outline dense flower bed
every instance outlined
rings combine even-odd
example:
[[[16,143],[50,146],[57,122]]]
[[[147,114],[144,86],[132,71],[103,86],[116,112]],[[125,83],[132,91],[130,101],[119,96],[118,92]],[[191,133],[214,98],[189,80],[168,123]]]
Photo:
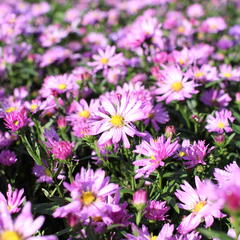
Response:
[[[17,0],[1,0],[0,5],[0,187],[0,240],[54,240],[58,239],[115,240],[197,240],[204,239],[223,240],[240,239],[240,135],[240,4],[239,0],[78,0],[27,1]]]

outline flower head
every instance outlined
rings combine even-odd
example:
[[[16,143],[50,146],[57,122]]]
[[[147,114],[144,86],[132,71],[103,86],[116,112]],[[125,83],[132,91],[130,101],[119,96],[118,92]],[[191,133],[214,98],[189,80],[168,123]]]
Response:
[[[143,140],[141,144],[136,146],[135,152],[143,155],[147,157],[140,160],[137,160],[132,163],[136,166],[140,166],[143,168],[139,168],[135,177],[136,178],[143,177],[141,176],[147,177],[160,166],[164,166],[164,160],[174,155],[179,146],[178,142],[176,141],[172,143],[170,137],[166,140],[164,136],[162,136],[154,140],[151,136],[148,140]]]

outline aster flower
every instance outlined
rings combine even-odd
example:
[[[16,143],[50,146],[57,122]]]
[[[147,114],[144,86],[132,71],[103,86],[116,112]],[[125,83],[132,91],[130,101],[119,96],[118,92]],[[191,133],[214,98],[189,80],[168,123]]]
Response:
[[[219,70],[220,70],[219,76],[224,79],[229,80],[236,81],[240,81],[240,70],[236,69],[235,69],[230,65],[224,64],[222,65],[221,65]]]
[[[224,107],[228,106],[230,101],[232,100],[228,93],[226,93],[223,89],[217,90],[219,89],[212,89],[214,88],[207,90],[203,92],[200,99],[203,103],[209,106]]]
[[[181,149],[179,153],[179,157],[181,157],[185,160],[183,164],[187,166],[187,168],[192,168],[199,164],[207,165],[206,164],[206,162],[204,160],[207,154],[211,152],[211,150],[215,147],[209,148],[207,144],[206,146],[204,140],[197,140],[199,141],[194,141],[191,145],[189,141],[183,141],[182,149]]]
[[[127,94],[122,94],[124,95],[112,96],[112,98],[102,97],[101,100],[101,107],[98,111],[94,113],[94,117],[92,119],[92,127],[94,135],[102,133],[102,134],[98,141],[99,144],[103,144],[111,140],[115,144],[123,140],[124,148],[129,148],[130,144],[127,135],[132,137],[136,134],[140,134],[136,129],[132,122],[144,119],[145,117],[142,109],[141,108],[141,102],[137,100],[134,96],[130,96]]]
[[[206,128],[209,132],[213,132],[222,133],[225,131],[226,132],[232,132],[232,128],[230,127],[229,123],[234,121],[235,119],[232,115],[231,111],[230,111],[226,109],[222,109],[221,111],[217,111],[213,114],[215,115],[209,115],[207,118],[207,123]]]
[[[9,183],[8,185],[8,190],[6,194],[7,196],[7,200],[5,197],[1,192],[0,195],[0,202],[4,202],[7,206],[8,211],[12,214],[12,213],[16,213],[20,211],[19,205],[20,207],[21,205],[25,199],[24,192],[24,190],[23,189],[17,190],[19,189],[15,189],[13,192],[11,185]]]
[[[15,132],[22,128],[28,124],[29,120],[27,116],[27,112],[25,108],[22,109],[18,111],[14,111],[6,114],[4,118],[5,124],[6,127],[12,131]]]
[[[217,68],[208,64],[204,64],[200,67],[194,66],[192,70],[194,79],[199,82],[211,81],[215,81],[219,79],[218,74]]]
[[[218,33],[218,32],[223,30],[226,29],[227,26],[224,19],[221,17],[210,17],[208,18],[204,21],[203,21],[201,26],[200,29],[202,32],[209,33]]]
[[[177,190],[175,194],[176,196],[182,203],[179,204],[179,207],[192,212],[184,218],[178,228],[178,231],[182,234],[187,234],[193,230],[204,220],[206,224],[206,228],[212,225],[214,221],[214,218],[221,218],[224,216],[221,212],[221,207],[208,197],[212,195],[212,191],[214,188],[212,183],[208,182],[208,184],[204,181],[201,181],[197,175],[195,178],[196,189],[193,188],[188,182],[184,181],[184,184],[180,185],[181,190]],[[211,184],[211,188],[207,185]]]
[[[102,69],[106,70],[107,68],[111,67],[115,67],[121,65],[123,65],[124,59],[123,55],[122,53],[116,54],[116,47],[114,46],[109,46],[109,45],[104,49],[106,50],[99,49],[98,51],[98,55],[93,55],[94,62],[90,62],[89,65],[89,66],[94,67],[94,71],[96,71],[96,72]]]
[[[87,169],[81,168],[81,172],[76,175],[74,181],[70,184],[65,182],[64,186],[71,194],[72,202],[55,210],[53,217],[65,217],[69,214],[72,213],[78,216],[81,221],[87,220],[90,216],[93,220],[95,216],[96,217],[101,217],[103,221],[107,224],[111,220],[106,214],[107,209],[112,209],[116,211],[120,210],[116,204],[108,204],[107,199],[108,195],[113,195],[117,193],[119,189],[118,185],[109,183],[109,177],[105,177],[105,173],[103,170],[99,169],[94,172],[92,169]]]
[[[147,205],[145,209],[145,215],[144,215],[147,219],[152,220],[158,221],[162,221],[166,220],[166,213],[170,208],[167,206],[165,201],[162,202],[154,200],[152,200],[147,202]]]
[[[36,236],[38,237],[31,236],[34,234],[40,229],[44,222],[44,218],[43,216],[39,216],[38,218],[34,220],[31,211],[31,203],[27,202],[22,210],[22,211],[17,217],[15,220],[13,220],[7,208],[7,206],[4,202],[0,202],[0,238],[4,240],[57,240],[57,237],[52,235],[46,236]]]
[[[165,108],[164,108],[162,103],[157,103],[150,112],[147,119],[144,122],[145,125],[148,125],[151,121],[151,123],[156,131],[158,131],[160,129],[158,125],[160,122],[160,124],[164,124],[168,122],[169,120],[169,115]]]
[[[15,162],[16,164],[17,158],[14,152],[13,152],[9,150],[2,150],[0,154],[0,164],[7,166],[10,166],[14,164]]]
[[[170,137],[166,140],[164,136],[162,136],[155,139],[154,140],[151,136],[148,141],[144,140],[143,140],[141,144],[136,146],[136,148],[133,152],[141,154],[148,157],[143,159],[134,161],[133,164],[136,166],[140,166],[143,168],[139,168],[135,177],[136,178],[143,177],[141,176],[147,177],[160,166],[164,166],[165,165],[164,160],[174,155],[179,146],[178,142],[176,141],[172,143]]]
[[[187,98],[191,98],[193,94],[195,94],[199,92],[194,88],[198,85],[189,79],[189,74],[187,73],[183,73],[180,69],[179,67],[173,66],[169,66],[164,68],[164,70],[161,70],[162,79],[161,80],[157,82],[158,87],[155,93],[162,96],[157,97],[158,102],[159,101],[166,100],[166,103],[170,103],[171,101],[178,100],[183,100]]]

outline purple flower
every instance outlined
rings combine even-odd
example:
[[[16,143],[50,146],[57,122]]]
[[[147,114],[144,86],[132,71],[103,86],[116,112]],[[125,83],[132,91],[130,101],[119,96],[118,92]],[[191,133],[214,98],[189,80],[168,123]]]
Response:
[[[14,152],[13,152],[9,150],[3,150],[2,152],[1,150],[0,157],[0,164],[7,166],[11,166],[12,164],[16,163],[17,159],[17,158]]]
[[[165,217],[166,212],[170,209],[167,205],[166,207],[166,202],[164,201],[162,202],[154,200],[150,200],[152,201],[148,201],[147,205],[145,209],[145,215],[144,215],[147,219],[152,220],[158,221],[162,221],[166,220],[166,215]]]

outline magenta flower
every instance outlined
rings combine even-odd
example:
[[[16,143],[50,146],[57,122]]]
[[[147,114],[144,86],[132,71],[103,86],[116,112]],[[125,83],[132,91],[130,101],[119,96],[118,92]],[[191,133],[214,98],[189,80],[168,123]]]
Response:
[[[161,202],[160,201],[152,200],[153,201],[148,201],[147,205],[145,209],[145,215],[144,215],[147,219],[152,220],[158,221],[162,221],[166,220],[166,213],[170,208],[167,206],[165,201]]]
[[[0,202],[4,202],[7,206],[8,211],[12,214],[12,213],[16,213],[20,211],[19,205],[20,207],[21,205],[25,199],[24,192],[24,190],[22,189],[19,190],[17,189],[13,191],[12,192],[12,188],[10,184],[8,184],[8,190],[6,194],[7,196],[7,200],[1,192],[0,195]]]
[[[190,74],[182,72],[179,67],[173,66],[169,66],[164,68],[164,70],[161,70],[162,79],[161,80],[157,82],[158,87],[155,93],[158,95],[162,95],[157,98],[158,101],[161,101],[166,100],[166,103],[169,103],[175,100],[184,100],[187,98],[191,98],[193,94],[195,94],[199,92],[194,88],[198,85],[188,78]]]
[[[219,77],[227,80],[234,81],[240,81],[240,70],[236,69],[235,69],[230,65],[224,64],[220,66],[220,70]]]
[[[124,61],[124,58],[122,53],[116,54],[116,47],[114,46],[107,46],[105,50],[99,49],[98,51],[98,55],[93,55],[94,62],[90,62],[89,65],[89,66],[94,67],[94,71],[98,71],[102,69],[106,70],[109,67],[115,67],[121,65],[123,65]]]
[[[184,181],[184,183],[180,186],[182,190],[177,190],[175,194],[176,196],[182,203],[179,204],[179,207],[186,210],[191,211],[191,212],[188,216],[184,218],[178,228],[178,230],[181,234],[185,234],[190,232],[196,228],[201,222],[203,219],[205,222],[207,227],[211,226],[214,222],[214,218],[222,218],[224,215],[220,212],[221,208],[219,204],[218,204],[208,196],[212,196],[212,192],[215,188],[211,182],[201,181],[196,175],[195,179],[196,189],[192,188],[192,187],[188,182]]]
[[[209,132],[213,132],[222,133],[225,131],[226,132],[232,132],[232,128],[231,128],[229,123],[234,121],[236,119],[232,116],[232,112],[226,109],[222,109],[221,111],[217,111],[215,112],[215,116],[213,115],[209,115],[207,118],[207,123],[206,128]]]
[[[136,174],[135,178],[139,178],[143,176],[147,177],[160,166],[164,166],[165,165],[164,160],[174,155],[177,150],[179,146],[178,142],[176,141],[172,143],[170,137],[166,140],[164,136],[162,136],[154,140],[151,136],[148,141],[144,140],[143,140],[141,144],[136,146],[135,152],[143,155],[147,157],[146,158],[139,160],[134,161],[133,163],[135,166],[139,166],[143,167],[136,170],[137,174]]]
[[[72,202],[55,210],[53,217],[65,217],[69,214],[74,214],[78,216],[79,220],[84,221],[90,218],[102,217],[103,222],[107,223],[112,220],[106,215],[107,210],[111,209],[115,211],[119,211],[119,206],[114,204],[108,204],[107,199],[108,196],[113,195],[117,193],[119,189],[118,185],[109,182],[109,177],[105,177],[105,172],[100,169],[96,170],[95,172],[91,169],[85,170],[87,169],[82,168],[80,173],[75,176],[75,180],[70,184],[64,183],[65,188],[71,193]]]
[[[11,166],[12,164],[16,163],[17,159],[17,158],[14,152],[13,152],[9,150],[2,150],[0,154],[0,164],[7,166]]]
[[[28,124],[29,120],[27,116],[27,112],[25,108],[24,108],[19,111],[15,111],[8,113],[6,113],[4,118],[5,124],[6,127],[12,131],[15,132],[22,128]]]
[[[57,240],[57,237],[52,235],[46,236],[35,236],[37,237],[31,236],[34,234],[40,229],[44,222],[44,218],[43,216],[39,216],[38,218],[34,220],[31,211],[31,203],[27,202],[22,210],[22,211],[17,217],[15,220],[13,220],[7,208],[7,206],[4,202],[0,202],[0,239],[5,240]]]
[[[98,143],[101,145],[111,140],[115,144],[123,140],[124,148],[129,148],[130,146],[129,139],[128,141],[127,135],[132,137],[136,134],[140,134],[132,123],[133,122],[144,119],[145,118],[143,110],[141,108],[142,102],[137,100],[135,96],[124,94],[123,95],[117,94],[117,96],[103,97],[101,99],[101,106],[98,111],[93,114],[95,115],[92,119],[92,128],[95,135],[102,133],[101,137],[99,138]]]

